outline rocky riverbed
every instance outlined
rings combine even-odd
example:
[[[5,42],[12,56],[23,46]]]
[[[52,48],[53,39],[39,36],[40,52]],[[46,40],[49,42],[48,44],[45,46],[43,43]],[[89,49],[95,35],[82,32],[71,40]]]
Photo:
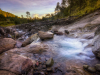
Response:
[[[100,55],[100,44],[99,46],[100,41],[100,37],[99,31],[100,27],[100,15],[99,11],[95,11],[97,12],[88,15],[75,22],[66,25],[66,22],[62,25],[58,23],[54,25],[51,24],[51,22],[47,24],[48,23],[43,22],[35,23],[30,23],[17,26],[13,27],[8,27],[6,28],[0,27],[0,74],[11,75],[100,75],[100,59],[99,61]]]

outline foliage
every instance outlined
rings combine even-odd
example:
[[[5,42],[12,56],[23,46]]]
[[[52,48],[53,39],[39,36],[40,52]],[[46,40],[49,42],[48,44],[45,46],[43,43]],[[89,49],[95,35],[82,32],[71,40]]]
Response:
[[[0,26],[4,26],[3,27],[12,25],[21,24],[25,23],[34,22],[34,20],[30,18],[31,19],[27,18],[29,19],[23,17],[23,15],[21,15],[22,18],[19,17],[13,14],[3,11],[0,9]],[[27,13],[29,14],[27,14],[29,18],[30,13],[28,12]]]
[[[55,9],[59,9],[61,11],[54,16],[57,18],[62,18],[70,16],[76,16],[80,17],[90,13],[100,8],[100,0],[62,0],[61,6],[60,4],[58,8],[58,2]],[[67,7],[65,6],[68,5]]]

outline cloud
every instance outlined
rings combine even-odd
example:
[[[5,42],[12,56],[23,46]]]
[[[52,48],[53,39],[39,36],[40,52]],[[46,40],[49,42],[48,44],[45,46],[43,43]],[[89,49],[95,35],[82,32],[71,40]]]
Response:
[[[55,7],[56,7],[56,3],[59,2],[61,2],[61,0],[0,0],[0,5],[1,9],[4,9],[4,11],[7,11],[19,16],[23,14],[25,17],[26,15],[26,13],[24,12],[28,11],[32,14],[30,15],[37,14],[43,14],[41,15],[51,12],[53,12]]]

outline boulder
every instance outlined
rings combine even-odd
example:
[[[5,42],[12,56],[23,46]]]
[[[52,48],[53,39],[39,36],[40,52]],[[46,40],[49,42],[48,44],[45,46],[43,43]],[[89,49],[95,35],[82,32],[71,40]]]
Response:
[[[46,62],[46,66],[49,67],[53,66],[54,62],[53,58],[51,58],[47,61]]]
[[[28,38],[22,43],[22,47],[24,47],[29,44],[30,44],[34,41],[37,41],[38,37],[38,35],[36,34],[31,35],[29,38]]]
[[[2,38],[4,39],[0,39],[0,53],[4,52],[15,47],[16,41],[10,38]]]
[[[40,31],[38,32],[40,39],[44,40],[47,39],[52,39],[54,35],[54,34],[50,32],[46,32]]]
[[[16,74],[9,71],[4,70],[0,70],[0,75],[16,75]]]
[[[35,63],[34,62],[34,61],[24,56],[13,53],[12,54],[9,50],[8,52],[4,53],[1,55],[0,56],[0,69],[3,69],[14,73],[18,75],[21,74],[25,74],[26,72],[26,75],[29,71],[29,69],[30,71]]]
[[[95,35],[96,39],[94,41],[93,45],[94,45],[92,49],[92,51],[97,58],[100,58],[100,35],[96,37]]]
[[[96,64],[95,66],[96,70],[100,71],[100,64]]]

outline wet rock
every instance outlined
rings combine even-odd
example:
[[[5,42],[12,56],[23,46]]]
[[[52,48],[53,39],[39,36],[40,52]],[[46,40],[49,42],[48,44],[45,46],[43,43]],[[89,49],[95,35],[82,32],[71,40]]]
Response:
[[[92,51],[97,58],[100,58],[100,34],[95,40],[93,44],[94,45],[92,49]]]
[[[46,69],[48,70],[46,71],[51,72],[52,70],[52,68],[50,67]]]
[[[6,51],[8,52],[2,54],[1,56],[0,54],[0,69],[10,70],[8,71],[15,73],[19,75],[20,74],[28,73],[28,72],[32,67],[35,63],[35,61],[30,59],[26,59],[28,58],[22,55],[20,55],[13,53],[9,52],[11,51]]]
[[[17,38],[19,37],[19,34],[16,30],[14,33],[14,37]]]
[[[55,32],[55,34],[59,35],[63,35],[63,32]]]
[[[88,69],[89,66],[87,65],[83,65],[83,66],[84,69]]]
[[[0,75],[16,75],[16,74],[9,71],[4,70],[0,70]]]
[[[4,36],[5,34],[5,32],[3,28],[0,28],[0,34]]]
[[[53,58],[51,58],[47,61],[46,62],[46,66],[50,67],[53,66],[54,62]]]
[[[100,25],[95,32],[95,36],[100,34]]]
[[[67,30],[64,31],[66,32],[64,33],[69,34],[69,31]]]
[[[39,35],[36,34],[32,35],[28,38],[22,43],[22,47],[24,47],[29,44],[33,42],[34,40],[34,42],[37,41],[38,37],[38,36]]]
[[[9,38],[12,38],[12,35],[10,34],[9,33],[7,37]]]
[[[100,71],[100,64],[96,64],[95,66],[96,70]]]
[[[88,71],[93,73],[97,71],[96,70],[94,67],[88,67]]]
[[[45,73],[44,72],[40,72],[41,75],[45,75]]]
[[[46,69],[46,65],[43,65],[42,68],[45,69]]]
[[[24,74],[28,72],[33,66],[33,64],[31,60],[29,59],[25,59],[27,60],[23,61],[21,68],[21,73]]]
[[[35,44],[31,44],[25,47],[21,48],[17,48],[10,50],[10,52],[18,54],[23,53],[27,56],[29,53],[36,54],[40,54],[46,51],[46,46],[44,44],[36,43]]]
[[[54,35],[54,34],[50,32],[46,32],[40,31],[38,32],[40,39],[44,40],[47,39],[52,39]]]
[[[16,41],[12,40],[14,39],[8,38],[2,38],[4,39],[0,39],[0,53],[4,52],[15,47]]]

